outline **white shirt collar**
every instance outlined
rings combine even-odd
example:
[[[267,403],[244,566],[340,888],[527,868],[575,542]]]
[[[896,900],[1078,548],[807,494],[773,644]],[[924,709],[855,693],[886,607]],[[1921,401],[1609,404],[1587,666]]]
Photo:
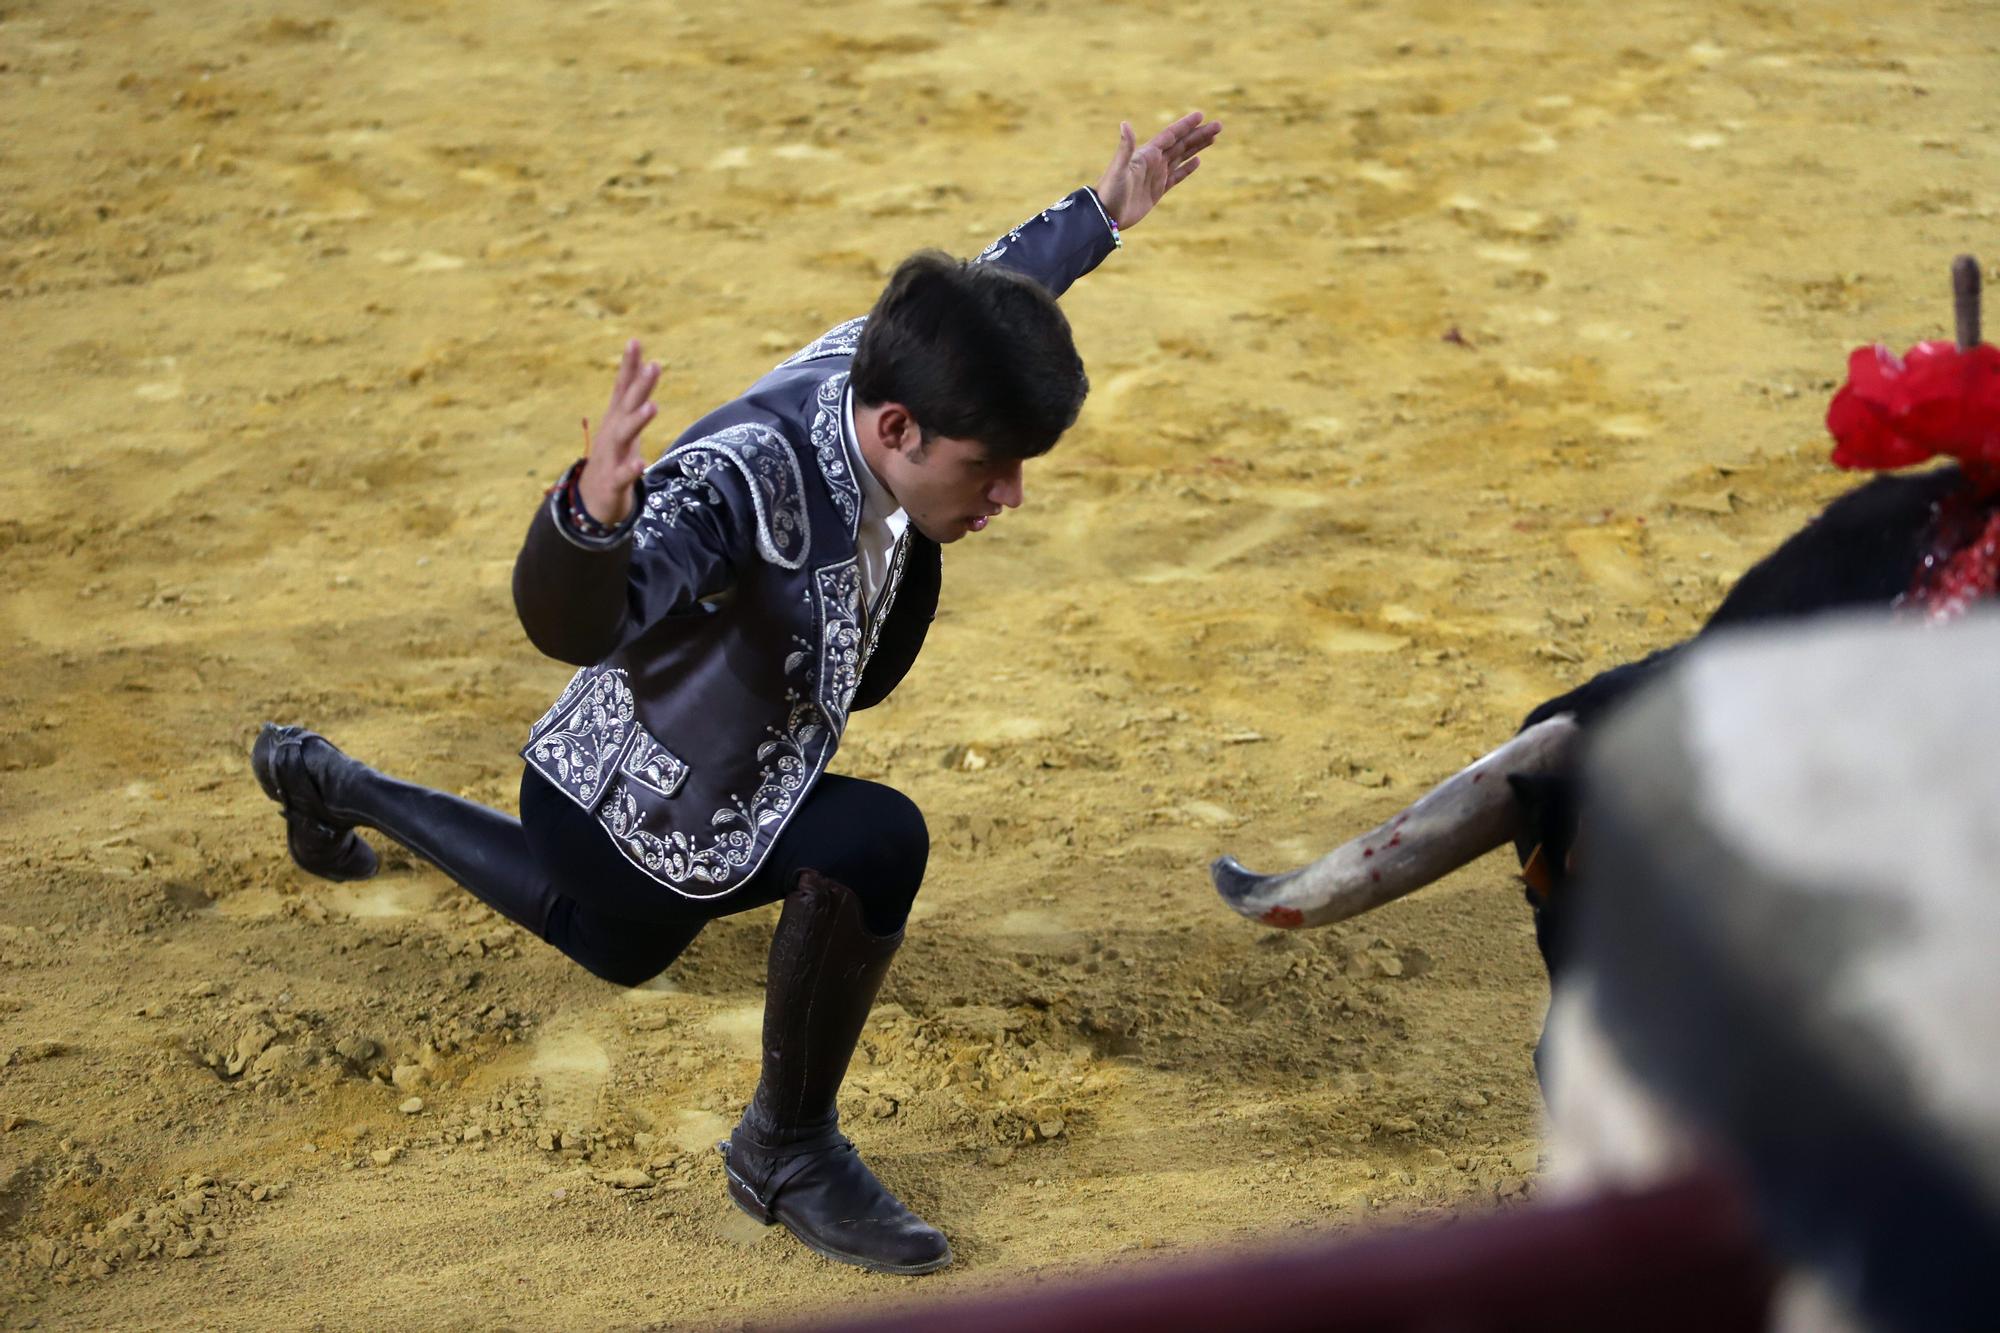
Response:
[[[862,527],[866,526],[872,521],[887,525],[891,541],[899,539],[908,523],[908,516],[876,476],[865,460],[858,443],[858,432],[855,419],[853,390],[850,386],[844,393],[844,442],[863,496]]]

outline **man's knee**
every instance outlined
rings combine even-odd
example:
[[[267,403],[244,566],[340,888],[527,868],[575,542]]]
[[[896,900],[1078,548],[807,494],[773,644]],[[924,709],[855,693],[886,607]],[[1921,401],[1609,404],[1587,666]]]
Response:
[[[587,970],[600,979],[617,986],[631,988],[642,985],[663,971],[671,959],[663,961],[656,958],[627,957],[578,959]]]
[[[923,881],[930,844],[928,829],[920,808],[905,794],[885,786],[873,785],[867,794],[865,816],[841,859],[847,863],[830,872],[860,895],[868,928],[879,935],[900,930]]]
[[[643,933],[624,943],[604,946],[577,960],[596,976],[613,984],[629,988],[641,985],[662,973],[682,954],[701,928],[700,922],[684,926],[673,926]]]
[[[928,856],[930,840],[927,824],[921,810],[911,798],[896,789],[884,787],[880,803],[879,827],[882,845],[894,850],[898,860],[913,867],[919,880]]]
[[[930,845],[929,830],[919,806],[903,793],[882,785],[870,792],[862,836],[850,843],[845,857],[851,862],[845,868],[848,882],[864,895],[879,898],[886,904],[899,900],[905,912],[924,879]]]
[[[595,976],[617,986],[635,987],[658,975],[677,959],[702,928],[699,922],[676,925],[657,925],[607,917],[582,910],[572,899],[562,899],[552,913],[547,939]]]

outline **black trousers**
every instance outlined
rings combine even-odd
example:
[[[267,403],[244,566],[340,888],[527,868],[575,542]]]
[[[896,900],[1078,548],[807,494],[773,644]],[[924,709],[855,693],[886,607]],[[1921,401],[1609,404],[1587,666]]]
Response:
[[[541,926],[543,938],[599,977],[624,985],[637,985],[664,970],[711,920],[768,904],[789,894],[799,870],[808,868],[850,887],[860,900],[866,929],[884,937],[901,930],[923,879],[929,848],[928,831],[917,805],[894,788],[866,780],[824,773],[795,812],[756,876],[723,896],[702,900],[684,898],[648,876],[627,860],[597,821],[531,768],[524,769],[520,795],[521,827],[528,851],[550,887]]]

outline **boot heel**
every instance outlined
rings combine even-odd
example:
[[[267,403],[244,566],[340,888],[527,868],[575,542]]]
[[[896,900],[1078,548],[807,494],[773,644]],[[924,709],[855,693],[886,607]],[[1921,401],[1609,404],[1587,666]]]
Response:
[[[717,1144],[724,1158],[726,1187],[730,1199],[741,1212],[767,1227],[776,1224],[776,1218],[747,1185],[742,1182],[728,1164],[728,1142]]]
[[[728,1193],[732,1201],[741,1212],[766,1227],[775,1225],[776,1221],[748,1189],[742,1186],[731,1177],[728,1181]]]

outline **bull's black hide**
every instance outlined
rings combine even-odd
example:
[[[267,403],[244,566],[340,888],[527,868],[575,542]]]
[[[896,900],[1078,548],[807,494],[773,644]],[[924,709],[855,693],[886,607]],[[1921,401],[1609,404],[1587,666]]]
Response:
[[[1672,663],[1689,644],[1718,631],[1753,625],[1764,626],[1833,611],[1888,606],[1910,589],[1924,558],[1932,552],[1941,504],[1966,484],[1962,471],[1955,465],[1918,473],[1877,477],[1838,498],[1776,549],[1745,572],[1694,638],[1602,673],[1572,691],[1541,704],[1526,717],[1523,728],[1567,712],[1585,729]],[[1531,887],[1527,898],[1534,911],[1538,946],[1552,977],[1560,968],[1566,934],[1563,887],[1577,833],[1575,779],[1568,772],[1513,781],[1524,814],[1515,849],[1525,867],[1539,847],[1539,862],[1546,874],[1546,892]]]

